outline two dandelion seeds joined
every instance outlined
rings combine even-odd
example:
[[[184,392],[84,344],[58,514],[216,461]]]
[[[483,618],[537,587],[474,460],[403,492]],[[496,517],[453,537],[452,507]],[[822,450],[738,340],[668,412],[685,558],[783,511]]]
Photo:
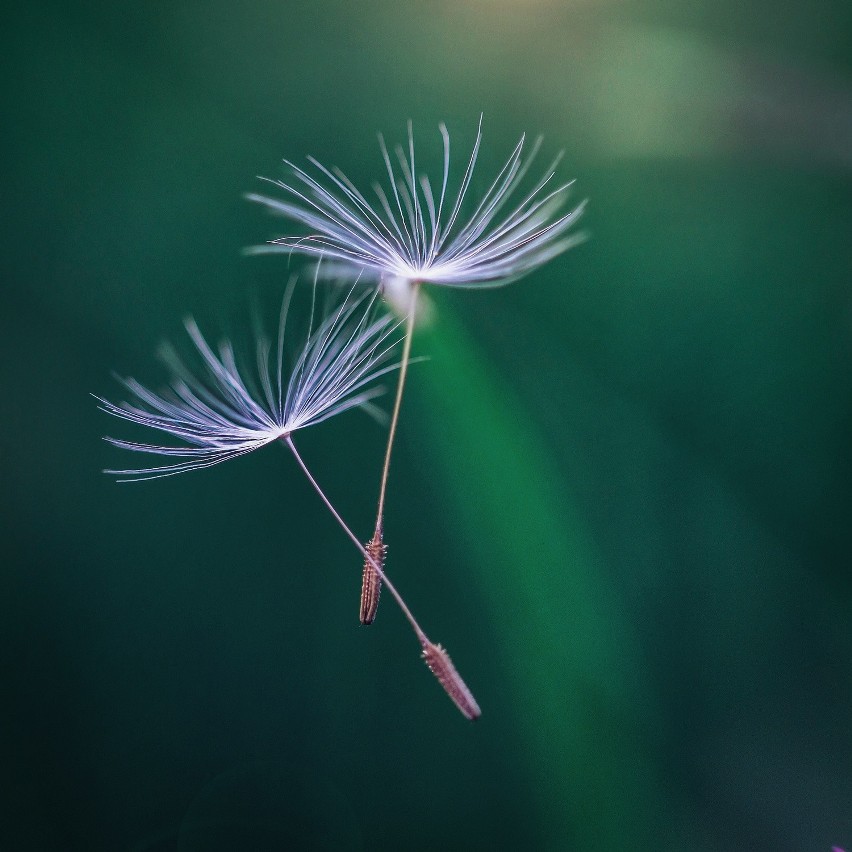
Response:
[[[180,446],[152,444],[108,438],[115,446],[168,459],[161,465],[109,472],[131,481],[158,478],[214,465],[277,441],[286,446],[315,491],[364,558],[360,615],[363,624],[373,622],[383,583],[416,633],[426,664],[462,713],[476,720],[481,710],[443,647],[430,641],[385,572],[384,507],[388,474],[409,362],[421,284],[474,288],[499,286],[523,276],[580,241],[581,235],[567,233],[582,212],[583,205],[566,210],[569,186],[554,182],[557,157],[536,182],[525,179],[541,143],[537,141],[525,158],[523,136],[481,197],[469,198],[481,141],[481,125],[457,190],[450,192],[450,139],[442,124],[443,168],[439,184],[417,173],[411,124],[406,148],[396,147],[392,155],[379,137],[388,185],[374,184],[372,203],[338,168],[328,168],[309,157],[310,172],[288,162],[289,180],[272,182],[285,193],[284,199],[250,196],[296,224],[298,231],[252,251],[293,253],[317,259],[318,272],[355,283],[345,296],[332,303],[305,341],[290,370],[285,373],[285,334],[293,281],[284,296],[276,345],[258,339],[256,364],[250,374],[238,367],[231,344],[225,341],[214,351],[191,319],[185,323],[202,368],[193,372],[170,348],[162,353],[172,375],[169,388],[155,393],[131,378],[123,382],[133,401],[116,404],[100,399],[104,411],[179,439]],[[312,475],[294,444],[294,433],[355,407],[368,407],[382,390],[375,381],[393,370],[399,372],[380,481],[375,531],[365,547],[344,521]],[[405,318],[401,321],[381,309],[379,293]],[[393,358],[395,346],[402,342],[401,361]]]

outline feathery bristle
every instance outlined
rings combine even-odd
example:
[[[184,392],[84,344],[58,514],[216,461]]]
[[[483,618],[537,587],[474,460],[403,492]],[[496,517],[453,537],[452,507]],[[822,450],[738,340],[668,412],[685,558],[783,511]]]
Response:
[[[423,644],[422,656],[430,670],[435,676],[445,691],[465,717],[470,720],[475,720],[481,716],[481,710],[473,695],[460,676],[446,650],[439,644],[434,644],[426,640]]]
[[[584,239],[570,230],[583,212],[584,202],[572,208],[566,206],[572,181],[556,183],[557,156],[544,171],[541,178],[520,192],[541,144],[539,139],[525,153],[526,137],[522,136],[479,200],[468,199],[482,140],[481,119],[476,139],[457,191],[449,191],[450,139],[445,125],[440,125],[443,147],[443,168],[437,181],[417,172],[413,130],[409,122],[407,151],[400,145],[391,152],[380,135],[380,146],[387,178],[385,186],[375,183],[376,201],[370,201],[343,172],[310,158],[306,169],[286,160],[289,174],[285,179],[268,181],[284,192],[282,199],[252,193],[248,197],[294,223],[295,230],[251,251],[255,252],[287,252],[320,259],[338,274],[364,272],[381,280],[395,278],[452,287],[495,287],[520,278]]]
[[[387,546],[383,542],[383,534],[381,529],[377,529],[373,537],[366,545],[366,550],[369,557],[364,562],[360,603],[360,624],[369,625],[374,621],[379,603],[382,584],[381,578],[373,566],[374,562],[383,571],[387,552]]]
[[[232,344],[225,340],[216,351],[203,336],[194,321],[187,320],[186,327],[200,357],[200,369],[190,370],[173,350],[167,350],[164,357],[172,373],[171,387],[156,393],[131,378],[123,382],[136,401],[114,404],[97,396],[103,410],[122,419],[169,434],[183,442],[178,447],[107,438],[114,446],[179,460],[171,464],[128,470],[108,470],[130,481],[166,476],[207,467],[242,455],[357,406],[367,404],[383,391],[373,381],[397,367],[389,360],[396,342],[394,333],[398,325],[391,316],[377,314],[377,297],[368,293],[354,299],[349,292],[307,336],[288,378],[283,362],[286,320],[292,286],[288,288],[282,307],[277,346],[262,338],[256,341],[256,380],[250,381],[245,369],[238,367]]]

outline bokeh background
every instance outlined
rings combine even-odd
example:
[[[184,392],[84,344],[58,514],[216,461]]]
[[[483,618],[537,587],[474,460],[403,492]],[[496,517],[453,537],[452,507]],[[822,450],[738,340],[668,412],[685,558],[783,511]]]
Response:
[[[5,12],[1,39],[3,117],[0,496],[0,848],[7,850],[446,850],[465,849],[795,851],[852,845],[852,251],[852,6],[845,0],[796,3],[646,0],[446,0],[442,2],[50,3],[34,1]],[[253,303],[271,324],[293,260],[243,256],[242,249],[280,233],[280,224],[243,199],[261,175],[282,176],[281,159],[314,155],[366,185],[383,174],[374,132],[400,140],[412,118],[424,164],[439,162],[438,121],[450,125],[457,175],[483,112],[485,136],[476,185],[482,189],[523,130],[545,136],[545,155],[565,149],[563,176],[578,177],[576,199],[588,197],[587,242],[523,281],[500,291],[431,292],[437,320],[414,347],[430,359],[413,369],[391,479],[387,520],[390,571],[433,638],[446,643],[485,711],[479,723],[465,723],[419,661],[417,644],[388,597],[372,629],[357,626],[360,561],[284,452],[274,447],[211,470],[153,483],[119,486],[100,470],[135,462],[100,438],[129,431],[97,410],[90,393],[122,398],[111,370],[157,385],[166,377],[152,355],[161,339],[182,340],[181,318],[191,312],[205,329],[249,340]],[[305,434],[300,449],[345,516],[368,538],[384,432],[357,411]]]

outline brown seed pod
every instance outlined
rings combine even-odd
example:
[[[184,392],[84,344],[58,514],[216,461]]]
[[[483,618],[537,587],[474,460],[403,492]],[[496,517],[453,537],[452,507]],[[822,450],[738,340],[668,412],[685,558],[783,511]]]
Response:
[[[475,720],[481,716],[481,710],[473,695],[460,676],[446,650],[439,644],[434,644],[428,641],[423,641],[423,649],[422,656],[430,670],[435,676],[445,691],[468,720]]]
[[[374,621],[379,603],[382,583],[381,578],[371,563],[371,558],[383,571],[388,547],[383,542],[383,535],[381,529],[377,529],[373,537],[365,546],[370,559],[365,559],[362,578],[362,586],[360,602],[360,622],[365,625],[369,625]]]

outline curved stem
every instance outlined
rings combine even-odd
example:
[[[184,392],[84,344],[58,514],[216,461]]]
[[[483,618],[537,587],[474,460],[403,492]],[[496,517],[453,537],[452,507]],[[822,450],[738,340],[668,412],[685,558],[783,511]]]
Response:
[[[387,483],[392,452],[410,356],[417,300],[421,283],[414,281],[412,285],[412,291],[406,327],[402,357],[394,405],[391,419],[379,493],[376,526],[376,531],[381,532]]]
[[[290,435],[282,438],[293,454],[300,467],[326,506],[350,539],[382,580],[396,601],[423,646],[431,645],[430,641],[416,620],[396,588],[389,580],[380,566],[370,555],[336,510],[310,472],[295,446]]]

